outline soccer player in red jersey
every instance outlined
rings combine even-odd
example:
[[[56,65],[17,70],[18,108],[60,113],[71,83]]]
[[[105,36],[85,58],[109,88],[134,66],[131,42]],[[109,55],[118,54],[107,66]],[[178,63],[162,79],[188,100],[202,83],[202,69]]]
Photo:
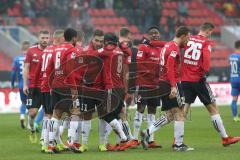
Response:
[[[69,28],[64,31],[64,36],[65,42],[62,44],[57,46],[55,49],[54,53],[47,66],[46,73],[47,76],[49,81],[49,86],[51,89],[51,101],[53,109],[53,115],[50,121],[49,141],[48,152],[54,153],[58,151],[56,148],[55,139],[59,136],[59,132],[60,120],[62,116],[62,113],[65,112],[70,113],[71,108],[73,103],[70,89],[64,84],[64,81],[68,73],[65,72],[66,67],[65,65],[68,55],[76,55],[78,51],[74,46],[76,45],[77,39],[77,33],[78,32],[73,29]]]
[[[30,140],[34,143],[36,143],[37,139],[34,126],[34,118],[35,118],[42,103],[41,100],[41,94],[40,89],[41,83],[41,79],[37,79],[35,82],[35,76],[41,74],[40,71],[42,71],[41,70],[37,68],[41,66],[39,65],[38,64],[40,59],[43,53],[43,51],[47,46],[49,42],[49,36],[50,38],[49,32],[45,30],[41,30],[39,33],[38,40],[39,38],[39,44],[36,45],[29,48],[26,54],[26,58],[24,63],[23,78],[23,89],[24,93],[28,96],[27,99],[26,105],[29,113],[28,124],[30,127],[31,131]],[[40,72],[36,72],[37,71],[38,71]]]
[[[130,144],[131,143],[127,142],[127,138],[125,134],[122,129],[121,125],[118,120],[120,119],[120,113],[124,104],[124,83],[123,66],[126,61],[125,59],[129,56],[129,55],[125,53],[117,46],[118,42],[118,38],[115,34],[111,33],[106,33],[104,36],[104,46],[103,50],[99,53],[102,58],[104,66],[103,69],[104,79],[103,79],[106,92],[107,92],[107,96],[106,107],[105,105],[101,108],[105,111],[105,115],[101,117],[111,126],[120,139],[117,143],[119,144],[117,149],[115,150],[124,150],[130,147]]]
[[[42,129],[42,138],[40,139],[43,139],[42,152],[46,153],[47,151],[48,153],[49,134],[50,120],[52,115],[53,109],[50,103],[51,99],[50,92],[49,84],[48,83],[48,79],[46,73],[46,68],[51,58],[54,53],[56,47],[62,43],[64,42],[63,33],[65,32],[62,30],[56,30],[53,35],[53,44],[45,48],[39,62],[40,67],[37,67],[38,70],[41,70],[41,74],[36,75],[35,78],[37,81],[40,77],[41,79],[41,93],[42,103],[44,110],[44,115]],[[64,149],[63,146],[58,145],[60,150]]]
[[[182,89],[184,93],[185,99],[185,113],[186,115],[191,103],[195,103],[194,102],[197,96],[198,96],[201,101],[205,106],[209,113],[210,114],[213,125],[217,132],[221,135],[222,139],[222,145],[227,146],[236,142],[240,141],[240,137],[232,137],[227,134],[222,120],[216,105],[214,97],[210,87],[206,80],[205,76],[208,74],[210,67],[210,58],[213,42],[207,38],[212,34],[215,26],[211,23],[207,22],[202,24],[200,28],[198,35],[191,36],[185,48],[184,54],[182,55],[181,72],[181,77],[180,75]]]
[[[162,81],[168,82],[169,86],[170,93],[164,96],[160,96],[162,103],[162,111],[166,112],[146,130],[147,131],[142,132],[142,144],[145,149],[148,147],[147,142],[151,134],[160,129],[160,128],[173,121],[175,121],[174,126],[174,137],[175,141],[173,145],[173,149],[177,151],[189,151],[194,149],[183,144],[184,128],[184,120],[183,109],[182,96],[178,88],[179,84],[176,84],[179,82],[178,77],[179,77],[180,55],[180,47],[187,43],[190,34],[188,28],[183,26],[177,29],[175,38],[171,41],[166,44],[165,45],[161,52],[160,63],[160,83],[164,82]]]
[[[99,106],[100,102],[93,97],[89,96],[87,99],[87,97],[83,98],[83,102],[85,105],[80,106],[80,111],[83,113],[81,117],[82,119],[82,144],[80,148],[79,147],[80,152],[84,152],[88,150],[88,140],[91,129],[91,123],[92,115],[95,110],[95,106]],[[93,34],[92,40],[91,41],[88,46],[84,47],[83,50],[82,54],[86,55],[93,56],[93,59],[98,57],[98,53],[97,50],[102,48],[103,47],[104,33],[102,30],[96,29]],[[104,145],[106,122],[105,122],[100,119],[99,120],[99,150],[102,151],[106,151],[105,145]],[[99,90],[103,90],[103,86],[102,82],[103,80],[102,73],[102,69],[99,74],[97,76],[94,82],[90,84],[87,84],[83,83],[83,85],[91,89],[96,91],[97,95]],[[98,65],[92,62],[91,64],[87,64],[89,69],[88,74],[96,75],[96,72],[100,71],[99,70]],[[96,111],[99,111],[98,107]],[[84,107],[87,106],[87,108]]]
[[[159,58],[161,50],[165,43],[166,42],[160,41],[160,32],[158,28],[156,27],[150,27],[148,31],[150,41],[146,44],[140,44],[138,48],[137,58],[136,83],[136,90],[135,97],[137,105],[137,110],[135,113],[134,121],[133,125],[134,131],[133,130],[134,135],[134,139],[138,144],[138,136],[142,122],[144,110],[147,105],[148,111],[147,118],[148,126],[150,126],[155,120],[156,108],[160,105],[160,101],[158,97],[144,97],[142,93],[146,93],[145,95],[149,95],[147,93],[148,92],[157,88],[158,84],[159,76]],[[157,145],[152,134],[149,140],[149,147],[154,148],[158,148],[162,146]]]

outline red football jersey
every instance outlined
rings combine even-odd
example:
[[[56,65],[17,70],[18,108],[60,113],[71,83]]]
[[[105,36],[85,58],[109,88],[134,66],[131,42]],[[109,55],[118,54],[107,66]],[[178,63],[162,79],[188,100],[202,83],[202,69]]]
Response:
[[[204,77],[205,73],[207,73],[209,71],[210,65],[210,57],[212,45],[213,42],[208,40],[207,37],[206,37],[199,35],[193,35],[195,36],[191,36],[184,50],[184,54],[182,55],[181,70],[181,81],[197,82],[202,78]]]
[[[105,47],[102,49],[98,50],[99,52],[99,54],[102,58],[104,66],[103,69],[103,74],[104,76],[103,81],[104,83],[105,89],[120,88],[124,88],[123,79],[123,70],[124,58],[124,54],[121,49],[117,47],[112,50],[106,49]]]
[[[136,78],[136,84],[137,86],[141,86],[153,88],[157,86],[158,85],[159,75],[159,63],[160,53],[163,46],[162,47],[158,45],[152,45],[140,44],[138,48],[137,58],[136,59],[137,63]],[[153,43],[149,42],[151,43],[149,44],[155,44]]]
[[[49,62],[52,57],[52,56],[54,53],[56,45],[52,45],[48,47],[44,50],[44,51],[41,58],[41,65],[42,79],[41,88],[41,92],[50,92],[50,90],[48,78],[46,72],[46,67],[47,67]]]
[[[171,86],[175,86],[178,81],[179,74],[180,56],[180,49],[177,43],[173,41],[171,41],[166,44],[165,45],[162,49],[160,59],[160,78],[161,80],[165,80],[170,82]]]
[[[25,63],[29,63],[30,64],[29,73],[29,88],[40,88],[41,83],[41,79],[40,78],[36,80],[35,76],[40,75],[41,73],[41,69],[39,69],[40,65],[39,64],[40,59],[43,53],[43,50],[39,49],[39,46],[37,45],[30,47],[27,52],[26,55]]]
[[[52,57],[49,62],[46,71],[46,73],[49,80],[50,88],[63,88],[67,87],[64,83],[65,77],[70,73],[66,73],[66,63],[68,55],[77,56],[78,52],[78,51],[72,44],[68,43],[64,43],[62,44],[57,46],[54,51]]]

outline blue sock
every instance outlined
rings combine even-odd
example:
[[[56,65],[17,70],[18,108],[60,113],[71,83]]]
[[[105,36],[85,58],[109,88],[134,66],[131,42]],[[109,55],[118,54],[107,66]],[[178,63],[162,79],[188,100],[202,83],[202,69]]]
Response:
[[[35,120],[35,123],[40,124],[41,120],[42,121],[44,114],[44,110],[45,109],[41,108],[40,109],[38,112],[37,116]]]
[[[26,112],[26,105],[22,103],[20,107],[20,115],[21,119],[24,119],[24,116]]]
[[[233,100],[232,101],[231,106],[232,114],[235,118],[236,117],[238,112],[237,107],[237,101]]]

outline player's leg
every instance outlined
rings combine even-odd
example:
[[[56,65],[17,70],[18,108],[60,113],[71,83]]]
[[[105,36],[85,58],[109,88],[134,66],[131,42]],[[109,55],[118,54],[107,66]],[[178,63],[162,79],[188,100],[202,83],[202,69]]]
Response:
[[[36,131],[34,127],[34,120],[38,112],[39,107],[40,109],[41,103],[41,96],[40,89],[38,88],[31,88],[30,87],[29,92],[27,99],[26,105],[28,109],[28,126],[31,131],[30,137],[29,137],[31,142],[34,143],[38,142],[37,141],[37,138]]]
[[[231,83],[231,97],[232,95],[231,109],[233,117],[233,119],[235,122],[240,121],[240,118],[238,116],[238,110],[237,103],[239,92],[239,84]]]
[[[59,127],[60,136],[62,136],[64,132],[65,129],[68,128],[69,128],[70,121],[70,117],[68,116],[66,116],[61,122],[60,129]]]
[[[143,119],[144,112],[146,105],[146,100],[142,99],[139,99],[137,102],[137,109],[135,113],[133,125],[133,137],[136,142],[139,143],[138,141],[138,137],[141,126]]]
[[[212,123],[217,132],[219,133],[222,138],[222,142],[223,146],[227,146],[229,145],[237,142],[240,141],[240,137],[229,137],[225,129],[222,119],[220,115],[217,107],[215,101],[212,91],[208,83],[207,82],[203,82],[201,83],[196,83],[195,86],[195,90],[198,94],[198,96],[201,101],[206,107],[211,117]]]
[[[80,148],[79,147],[80,152],[84,152],[88,150],[88,141],[91,129],[92,121],[91,123],[93,113],[95,110],[95,103],[94,99],[88,98],[83,98],[82,96],[80,106],[80,110],[82,114],[83,118],[82,123],[82,144]]]
[[[157,106],[160,101],[160,99],[158,98],[150,98],[152,99],[148,99],[147,102],[148,113],[147,116],[148,127],[150,127],[155,121],[155,117]],[[155,140],[154,139],[154,134],[151,134],[149,138],[148,147],[151,148],[160,148],[161,146],[157,144]]]
[[[20,91],[20,98],[22,103],[20,107],[20,124],[22,129],[26,128],[25,127],[25,120],[26,106],[26,100],[27,98],[25,94],[24,94],[22,89],[18,90]]]
[[[42,119],[44,121],[45,120],[44,117],[44,110],[42,106],[38,111],[38,113],[35,119],[34,126],[35,129],[38,133],[40,130],[40,126]]]
[[[65,90],[58,89],[54,89],[56,90],[52,91],[51,102],[52,103],[51,105],[53,109],[53,113],[52,117],[50,121],[49,134],[49,141],[48,152],[52,153],[56,153],[60,151],[57,148],[57,144],[62,144],[60,137],[59,126],[60,128],[62,113],[65,112],[69,112],[69,109],[72,104],[72,101],[69,99],[72,98],[68,96],[64,96],[63,93],[65,93]]]

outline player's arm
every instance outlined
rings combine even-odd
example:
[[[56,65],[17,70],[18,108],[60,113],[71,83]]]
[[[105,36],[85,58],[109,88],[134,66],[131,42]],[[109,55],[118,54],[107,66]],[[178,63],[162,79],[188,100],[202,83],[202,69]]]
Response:
[[[152,46],[159,47],[163,48],[161,47],[165,47],[163,46],[168,42],[166,41],[152,40],[152,42],[151,40],[149,44]]]
[[[201,67],[204,71],[206,73],[208,73],[210,68],[210,59],[212,46],[209,44],[207,46],[206,44],[204,48],[203,49],[203,55],[202,53],[203,57],[203,61]]]
[[[29,91],[28,90],[28,84],[27,84],[29,77],[30,63],[24,63],[23,74],[23,90],[26,95],[28,95]]]
[[[17,58],[15,58],[12,66],[11,79],[11,87],[14,88],[14,84],[16,79],[17,71]]]
[[[48,82],[49,88],[51,89],[52,88],[51,85],[53,83],[51,83],[53,79],[54,73],[53,75],[54,67],[54,59],[53,61],[54,56],[50,56],[52,57],[50,58],[46,68],[45,74],[46,72],[46,79]]]
[[[177,51],[171,51],[171,52],[167,60],[167,75],[170,82],[171,87],[171,91],[169,97],[172,98],[176,97],[176,86],[177,80],[175,76],[177,74],[175,68],[176,62],[175,62],[178,56]]]

